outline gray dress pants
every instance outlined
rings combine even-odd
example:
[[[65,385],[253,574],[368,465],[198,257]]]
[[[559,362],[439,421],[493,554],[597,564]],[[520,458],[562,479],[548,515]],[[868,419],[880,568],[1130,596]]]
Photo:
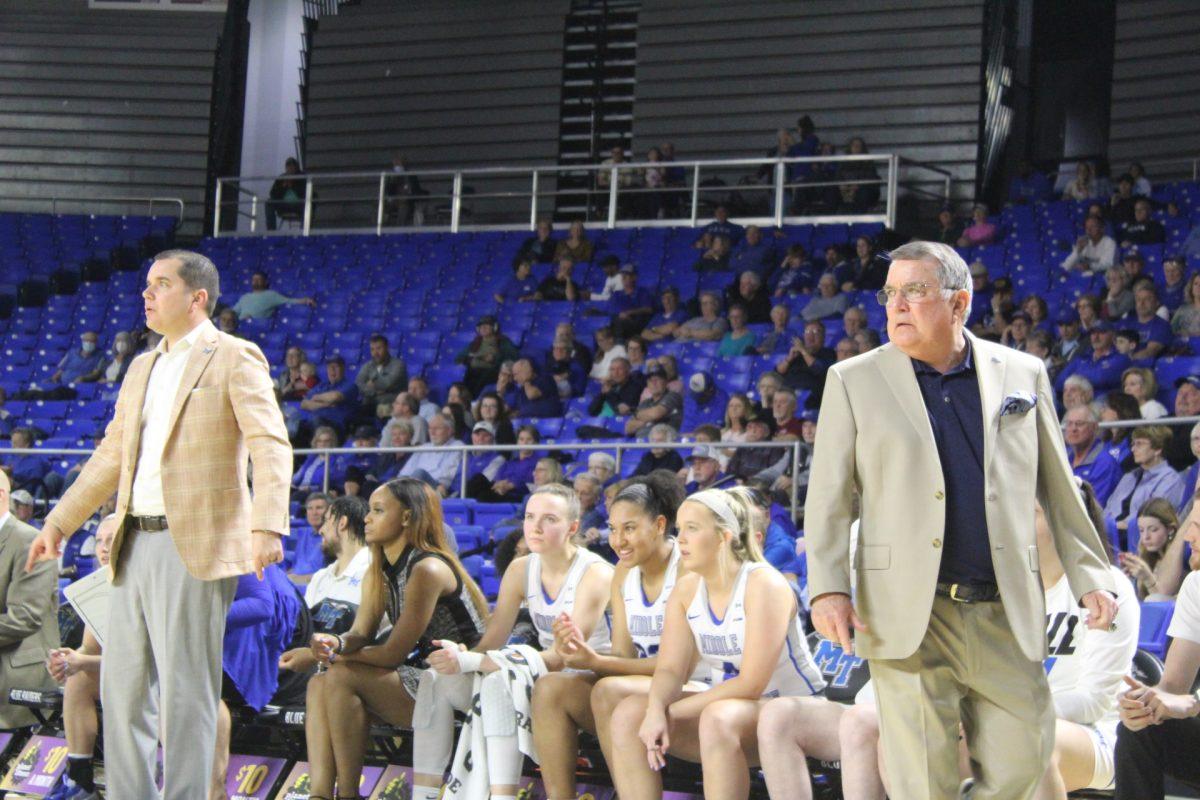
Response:
[[[161,731],[164,754],[164,786],[161,796],[167,800],[201,800],[207,798],[214,754],[217,714],[222,676],[222,649],[226,617],[236,589],[236,577],[204,582],[191,576],[183,565],[169,531],[153,532],[131,530],[123,547],[120,578],[112,586],[108,626],[101,671],[101,692],[104,720],[106,796],[123,800],[149,800],[160,797],[155,781],[156,749]]]

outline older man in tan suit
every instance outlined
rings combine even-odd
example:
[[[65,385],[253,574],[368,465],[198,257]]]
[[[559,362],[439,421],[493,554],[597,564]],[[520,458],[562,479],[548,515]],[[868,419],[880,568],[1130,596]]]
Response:
[[[40,666],[48,649],[59,647],[57,569],[53,562],[40,564],[32,573],[24,570],[29,549],[38,534],[36,529],[20,520],[9,511],[11,486],[7,475],[0,471],[0,729],[10,729],[32,725],[36,721],[29,709],[8,704],[9,690],[15,688],[53,689],[54,683]]]
[[[895,800],[950,799],[958,794],[957,740],[962,723],[977,778],[972,798],[1019,800],[1032,794],[1049,761],[1054,739],[1054,714],[1042,662],[1047,650],[1035,530],[1035,498],[1045,509],[1070,584],[1087,610],[1089,627],[1109,627],[1116,609],[1100,539],[1089,521],[1067,463],[1047,372],[1041,360],[971,336],[963,328],[972,297],[969,269],[952,247],[915,241],[896,250],[879,301],[887,306],[889,344],[831,367],[824,392],[806,509],[813,622],[820,633],[850,649],[853,628],[859,655],[869,658],[880,710],[884,753]],[[853,605],[849,553],[854,494],[862,497]]]
[[[101,682],[108,796],[125,800],[155,799],[155,751],[160,725],[151,713],[153,694],[158,696],[164,749],[164,798],[206,798],[214,747],[225,619],[239,576],[282,560],[281,537],[288,529],[288,489],[292,456],[265,359],[255,344],[218,332],[210,320],[219,294],[219,276],[213,263],[201,254],[173,249],[157,256],[149,271],[143,296],[148,327],[164,336],[158,347],[131,363],[103,441],[47,520],[30,553],[29,564],[55,557],[62,541],[116,490],[119,527],[112,548],[113,589]],[[248,489],[247,455],[253,467],[253,493]]]

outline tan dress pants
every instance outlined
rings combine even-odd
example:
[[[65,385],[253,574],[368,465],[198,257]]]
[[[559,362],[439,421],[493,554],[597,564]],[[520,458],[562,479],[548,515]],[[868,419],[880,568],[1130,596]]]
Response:
[[[1049,763],[1054,743],[1055,715],[1042,662],[1028,660],[1015,639],[1000,601],[966,604],[938,595],[934,602],[928,629],[916,653],[904,659],[873,659],[869,662],[880,714],[882,745],[893,800],[948,800],[958,797],[959,776],[958,757],[959,724],[965,730],[976,783],[972,800],[1022,800],[1031,796]]]

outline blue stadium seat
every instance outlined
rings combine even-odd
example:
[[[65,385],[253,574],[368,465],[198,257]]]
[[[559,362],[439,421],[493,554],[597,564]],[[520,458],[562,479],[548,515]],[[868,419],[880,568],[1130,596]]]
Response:
[[[1160,658],[1164,657],[1167,639],[1167,632],[1175,607],[1175,602],[1145,602],[1141,604],[1141,618],[1138,648],[1154,654]]]

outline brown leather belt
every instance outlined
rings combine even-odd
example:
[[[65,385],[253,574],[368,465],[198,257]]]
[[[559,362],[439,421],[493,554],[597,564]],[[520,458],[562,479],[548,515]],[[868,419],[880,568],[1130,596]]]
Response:
[[[167,518],[164,516],[136,516],[130,515],[129,519],[132,525],[133,529],[145,532],[160,532],[168,529]]]

